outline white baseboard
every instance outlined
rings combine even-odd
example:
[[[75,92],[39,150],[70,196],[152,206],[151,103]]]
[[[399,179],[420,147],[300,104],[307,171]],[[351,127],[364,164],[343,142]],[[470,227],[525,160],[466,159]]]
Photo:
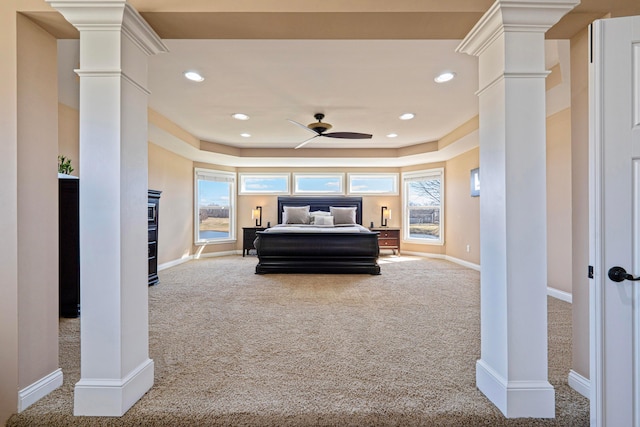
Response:
[[[74,396],[74,416],[114,416],[119,417],[123,415],[154,385],[154,365],[153,360],[147,359],[123,379],[82,379],[75,385]]]
[[[570,370],[568,377],[568,383],[570,387],[588,399],[590,399],[590,380],[579,374],[573,370]]]
[[[572,294],[567,292],[556,289],[555,288],[547,287],[547,295],[566,302],[571,303],[572,303]]]
[[[194,259],[213,257],[219,257],[233,255],[237,255],[241,254],[241,251],[236,250],[233,250],[229,251],[217,252],[207,253],[201,254],[197,256],[194,255]]]
[[[479,264],[472,263],[464,260],[453,257],[446,255],[445,258],[447,260],[463,266],[477,271],[480,271],[481,268]]]
[[[19,391],[18,400],[18,412],[21,412],[63,384],[63,374],[61,369],[58,369],[42,378],[34,383]]]
[[[241,255],[243,251],[239,250],[233,250],[231,251],[217,252],[191,255],[178,259],[171,261],[158,265],[158,271],[160,271],[182,264],[190,261],[196,259],[212,257],[217,257],[233,255]]]
[[[192,255],[185,257],[171,261],[158,265],[158,271],[162,271],[162,270],[176,266],[189,261],[193,259],[193,255]]]
[[[507,381],[481,359],[476,362],[476,384],[479,390],[508,418],[555,418],[555,391],[552,385],[547,381]]]
[[[442,259],[452,262],[477,271],[480,271],[480,265],[476,264],[454,257],[446,255],[441,254],[437,254],[418,252],[406,251],[402,251],[402,255],[409,255],[423,257],[427,258]]]
[[[404,251],[405,250],[401,251],[402,256],[403,255],[408,255],[421,257],[430,258],[441,259],[445,259],[445,255],[439,254],[426,253],[422,252]]]

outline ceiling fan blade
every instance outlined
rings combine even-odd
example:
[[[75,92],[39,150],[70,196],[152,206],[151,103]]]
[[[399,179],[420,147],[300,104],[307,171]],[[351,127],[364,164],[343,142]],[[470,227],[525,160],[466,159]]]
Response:
[[[314,133],[317,137],[318,133],[317,132],[312,129],[311,129],[305,125],[290,119],[285,119],[288,121],[308,131]]]
[[[323,135],[317,134],[316,135],[304,141],[300,144],[293,149],[297,149],[301,148],[314,139]]]
[[[352,139],[371,139],[373,135],[369,134],[350,132],[332,132],[330,133],[323,133],[322,136],[333,138]]]

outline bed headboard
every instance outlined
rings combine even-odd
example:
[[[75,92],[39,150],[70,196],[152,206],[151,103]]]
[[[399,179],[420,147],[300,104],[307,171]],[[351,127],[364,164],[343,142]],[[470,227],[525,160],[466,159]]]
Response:
[[[278,199],[278,224],[282,223],[283,206],[305,206],[309,205],[311,212],[319,210],[328,211],[331,206],[338,207],[349,207],[356,206],[356,222],[362,226],[362,197],[316,196],[303,197],[281,196]]]

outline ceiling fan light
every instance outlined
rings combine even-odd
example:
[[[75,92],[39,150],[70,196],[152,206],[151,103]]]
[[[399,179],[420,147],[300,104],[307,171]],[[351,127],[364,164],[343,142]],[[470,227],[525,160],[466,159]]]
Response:
[[[415,114],[413,113],[403,113],[403,114],[399,116],[400,120],[410,120],[414,118],[415,116]]]
[[[310,123],[307,127],[319,133],[321,133],[331,129],[332,125],[328,123],[322,122],[313,122],[315,123]]]
[[[202,75],[195,71],[187,71],[183,73],[184,77],[188,79],[189,80],[196,82],[200,82],[204,81],[204,77]]]
[[[241,120],[249,120],[250,117],[247,115],[243,113],[235,113],[231,115],[234,119]]]
[[[456,73],[452,72],[444,72],[434,78],[434,81],[438,83],[444,83],[449,81],[453,79],[456,75]]]
[[[396,133],[390,133],[386,135],[388,138],[395,138],[399,135]]]

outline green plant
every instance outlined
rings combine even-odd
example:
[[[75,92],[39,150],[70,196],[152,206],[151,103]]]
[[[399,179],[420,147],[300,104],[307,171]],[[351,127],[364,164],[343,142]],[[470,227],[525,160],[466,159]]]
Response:
[[[70,173],[74,171],[74,169],[71,165],[71,159],[66,158],[65,156],[59,155],[58,158],[58,171],[59,173],[68,174],[72,174]]]

